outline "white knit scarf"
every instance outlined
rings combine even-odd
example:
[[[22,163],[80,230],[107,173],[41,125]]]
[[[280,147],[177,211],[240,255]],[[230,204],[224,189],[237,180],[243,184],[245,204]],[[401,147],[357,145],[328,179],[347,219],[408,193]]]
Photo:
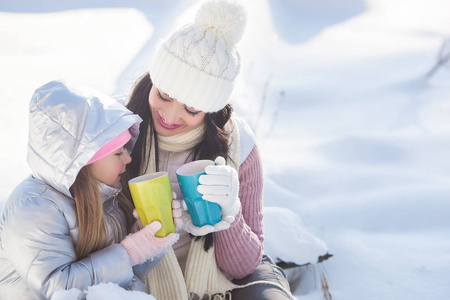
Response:
[[[196,295],[201,299],[205,298],[216,300],[224,299],[228,295],[231,300],[230,291],[234,289],[249,286],[255,284],[269,284],[274,285],[284,290],[290,295],[290,291],[286,291],[281,285],[266,281],[253,282],[243,286],[239,286],[234,284],[226,278],[217,265],[215,257],[215,249],[214,244],[207,252],[203,250],[204,240],[192,238],[190,248],[188,255],[184,277],[181,269],[178,263],[175,253],[172,248],[145,278],[146,292],[151,294],[159,300],[184,300],[193,299]],[[202,125],[188,132],[175,135],[176,136],[165,137],[158,135],[158,145],[161,149],[174,152],[179,152],[191,149],[195,146],[202,140],[205,130],[204,123]],[[234,168],[238,171],[240,162],[240,144],[239,129],[233,116],[224,128],[229,134],[229,148],[227,164]],[[151,149],[146,157],[149,157],[147,172],[156,172],[155,150],[153,141],[151,145],[147,144],[147,149]],[[147,140],[148,142],[151,134],[148,133]]]

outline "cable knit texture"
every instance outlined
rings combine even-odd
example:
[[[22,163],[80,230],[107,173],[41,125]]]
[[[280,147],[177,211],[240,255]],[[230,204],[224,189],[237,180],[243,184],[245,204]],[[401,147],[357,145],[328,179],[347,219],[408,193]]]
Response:
[[[186,25],[175,32],[160,45],[150,67],[153,83],[160,89],[182,103],[204,112],[215,112],[221,110],[228,102],[235,83],[236,78],[240,70],[240,57],[235,44],[241,39],[247,20],[247,15],[243,6],[233,1],[222,1],[212,0],[203,4],[197,13],[195,21]]]
[[[216,259],[219,267],[226,272],[238,279],[242,278],[252,273],[260,263],[263,255],[263,199],[262,195],[263,191],[263,176],[258,148],[255,146],[249,155],[240,167],[239,172],[240,189],[239,193],[239,197],[241,201],[241,210],[237,215],[235,220],[229,229],[215,233],[216,241]]]

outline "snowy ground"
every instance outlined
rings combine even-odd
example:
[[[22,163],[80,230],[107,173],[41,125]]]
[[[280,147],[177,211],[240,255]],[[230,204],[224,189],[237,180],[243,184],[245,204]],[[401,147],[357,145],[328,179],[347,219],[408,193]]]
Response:
[[[450,190],[450,102],[450,69],[442,68],[429,80],[424,75],[434,66],[443,39],[450,36],[450,2],[443,0],[315,0],[249,0],[249,26],[241,46],[244,60],[241,76],[233,97],[236,110],[245,115],[257,134],[263,158],[266,179],[265,202],[269,229],[276,222],[270,217],[279,211],[274,206],[292,209],[308,231],[325,242],[333,256],[318,268],[326,274],[333,299],[447,299],[450,292],[450,204],[448,197]],[[93,1],[23,1],[0,1],[0,102],[0,132],[4,147],[1,157],[0,205],[10,192],[29,172],[26,162],[27,106],[34,89],[53,79],[72,78],[111,94],[126,93],[134,79],[148,67],[156,42],[173,28],[190,20],[199,1]],[[321,299],[321,292],[299,288],[295,294],[298,299]],[[283,255],[304,259],[309,254],[305,249],[286,244],[292,251]],[[280,242],[292,240],[290,230],[278,228]],[[273,241],[268,233],[268,246]]]

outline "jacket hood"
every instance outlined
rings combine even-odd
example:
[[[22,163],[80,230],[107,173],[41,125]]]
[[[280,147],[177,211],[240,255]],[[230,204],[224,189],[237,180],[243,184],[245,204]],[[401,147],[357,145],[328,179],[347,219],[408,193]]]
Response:
[[[34,177],[43,181],[71,198],[69,190],[80,170],[95,154],[100,148],[129,128],[132,137],[125,147],[132,149],[139,134],[139,124],[142,120],[139,116],[134,114],[121,104],[117,102],[112,98],[91,88],[68,81],[52,81],[37,89],[32,97],[29,108],[29,136],[27,160]]]

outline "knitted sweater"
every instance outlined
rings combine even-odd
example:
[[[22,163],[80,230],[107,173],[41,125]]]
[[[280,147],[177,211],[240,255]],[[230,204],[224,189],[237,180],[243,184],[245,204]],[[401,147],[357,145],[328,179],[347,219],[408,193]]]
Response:
[[[263,179],[258,149],[255,145],[249,156],[240,167],[239,172],[240,189],[239,194],[241,202],[241,210],[228,230],[220,231],[215,234],[216,240],[216,260],[219,268],[236,278],[242,278],[252,273],[261,262],[263,251],[263,205],[262,201]]]
[[[220,269],[237,279],[245,277],[253,272],[260,263],[263,255],[263,186],[263,176],[260,157],[258,149],[254,141],[254,137],[252,131],[243,119],[237,118],[241,144],[241,155],[239,171],[239,178],[240,184],[239,197],[241,201],[241,210],[229,229],[215,233],[216,260]],[[160,170],[168,171],[173,189],[180,198],[181,194],[175,172],[177,168],[185,162],[190,152],[191,151],[175,152],[164,151],[159,150],[159,162]],[[175,252],[182,268],[185,262],[190,243],[188,234],[184,234],[174,246]]]

